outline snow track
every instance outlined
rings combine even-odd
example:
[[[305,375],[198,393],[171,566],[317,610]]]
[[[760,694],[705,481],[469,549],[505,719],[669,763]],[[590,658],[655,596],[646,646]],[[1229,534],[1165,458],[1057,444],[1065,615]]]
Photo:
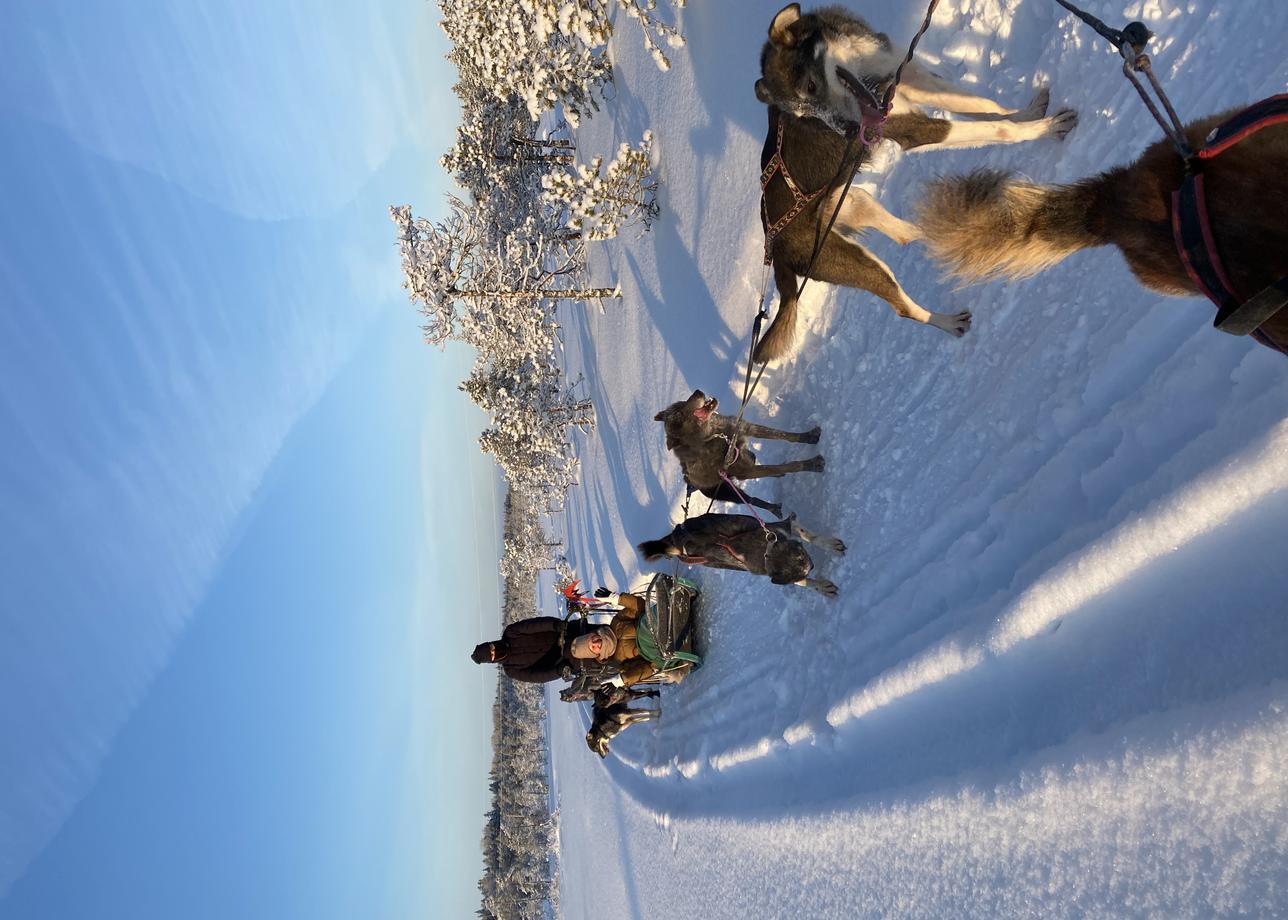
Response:
[[[960,342],[902,319],[869,295],[811,283],[804,298],[801,355],[766,375],[747,416],[792,428],[821,423],[829,470],[752,486],[850,547],[844,560],[815,555],[821,573],[842,587],[837,601],[733,573],[699,570],[706,667],[664,695],[664,719],[621,735],[603,765],[583,747],[584,710],[553,703],[551,729],[561,808],[561,912],[566,916],[660,917],[691,909],[709,917],[998,916],[1288,916],[1288,361],[1212,329],[1209,304],[1144,292],[1111,250],[1082,253],[1031,281],[951,290],[918,247],[867,238],[916,300],[932,310],[974,310],[975,328]],[[652,414],[699,386],[735,408],[761,273],[756,177],[766,115],[751,91],[765,26],[780,4],[706,1],[683,11],[687,45],[664,76],[628,41],[615,46],[618,97],[577,134],[585,158],[653,129],[661,162],[663,215],[651,234],[605,245],[594,273],[624,286],[623,305],[571,319],[568,365],[588,378],[601,425],[581,446],[583,485],[570,496],[566,540],[586,583],[632,584],[641,577],[633,543],[666,533],[679,517],[683,486]],[[905,215],[925,179],[982,165],[1020,170],[1038,181],[1070,181],[1133,158],[1153,137],[1151,123],[1101,42],[1048,1],[944,0],[922,47],[937,70],[1015,104],[1049,81],[1055,105],[1075,105],[1082,121],[1068,140],[921,156],[881,153],[885,171],[860,178],[894,213]],[[1139,16],[1156,32],[1155,65],[1181,111],[1195,117],[1282,91],[1288,83],[1288,4],[1159,1],[1085,4],[1112,25]],[[871,0],[858,11],[900,43],[918,24],[913,5]],[[769,443],[764,459],[787,456],[790,446]]]

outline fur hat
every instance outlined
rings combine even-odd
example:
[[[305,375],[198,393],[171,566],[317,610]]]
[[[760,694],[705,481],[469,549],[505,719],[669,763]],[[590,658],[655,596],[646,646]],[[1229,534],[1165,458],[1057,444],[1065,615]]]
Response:
[[[592,659],[605,661],[612,657],[616,650],[617,639],[615,634],[610,627],[605,625],[591,630],[573,639],[570,645],[570,652],[575,658]],[[589,648],[589,639],[595,635],[599,635],[602,640],[601,650],[599,656],[591,655]]]

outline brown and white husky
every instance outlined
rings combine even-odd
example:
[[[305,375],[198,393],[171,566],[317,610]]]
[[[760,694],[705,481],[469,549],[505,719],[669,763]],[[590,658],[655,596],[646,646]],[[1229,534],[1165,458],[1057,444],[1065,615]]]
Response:
[[[775,15],[761,57],[762,77],[756,83],[756,96],[769,106],[769,127],[761,163],[765,190],[762,214],[780,302],[776,317],[757,347],[755,361],[774,361],[788,356],[794,348],[798,277],[809,271],[809,278],[869,291],[889,303],[897,314],[961,337],[970,327],[971,313],[941,314],[924,309],[910,298],[885,264],[850,237],[872,227],[901,245],[922,237],[920,228],[891,214],[866,192],[851,187],[832,230],[827,236],[811,269],[810,260],[819,234],[831,216],[857,158],[861,166],[869,157],[867,146],[849,140],[864,114],[860,98],[869,93],[879,99],[891,80],[901,57],[888,38],[842,7],[827,7],[804,14],[795,2]],[[1076,114],[1068,108],[1046,117],[1049,95],[1045,88],[1023,109],[1013,109],[972,93],[924,69],[914,61],[904,69],[883,134],[906,150],[961,148],[1065,136],[1076,125]],[[917,111],[921,106],[968,115],[970,122],[934,118]]]

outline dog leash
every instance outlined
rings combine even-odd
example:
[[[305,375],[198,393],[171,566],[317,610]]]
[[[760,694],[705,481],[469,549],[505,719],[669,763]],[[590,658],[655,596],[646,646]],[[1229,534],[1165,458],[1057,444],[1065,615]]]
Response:
[[[1124,59],[1123,74],[1133,86],[1154,119],[1189,168],[1195,155],[1185,136],[1183,126],[1175,110],[1153,71],[1150,58],[1145,52],[1145,46],[1154,35],[1142,22],[1133,21],[1121,30],[1113,29],[1097,18],[1065,0],[1054,0],[1061,6],[1071,12],[1112,44]],[[1165,120],[1138,76],[1142,72],[1148,79],[1151,87],[1169,117]]]

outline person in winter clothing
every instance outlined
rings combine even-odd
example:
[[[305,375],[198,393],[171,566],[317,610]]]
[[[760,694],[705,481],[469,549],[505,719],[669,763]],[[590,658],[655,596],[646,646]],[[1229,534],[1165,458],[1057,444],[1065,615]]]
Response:
[[[566,622],[559,618],[546,616],[521,620],[506,626],[500,639],[476,645],[471,657],[476,663],[492,662],[500,664],[504,672],[513,679],[528,682],[543,683],[565,676],[563,671],[571,665],[567,653],[568,644],[591,626],[579,621]]]
[[[620,609],[608,624],[595,627],[570,642],[570,653],[574,658],[610,662],[618,667],[618,675],[610,683],[625,687],[647,679],[657,673],[658,668],[640,653],[637,642],[638,620],[644,609],[644,601],[636,595],[613,593],[602,587],[595,591],[595,596]]]
[[[600,588],[594,594],[617,612],[609,623],[600,625],[578,620],[567,621],[554,617],[536,617],[514,622],[504,629],[501,639],[476,645],[471,657],[476,663],[497,662],[509,677],[516,680],[541,683],[568,676],[580,670],[582,663],[598,662],[614,666],[619,673],[610,681],[618,686],[629,686],[654,675],[658,670],[649,660],[641,655],[637,643],[637,621],[644,608],[643,600],[634,595],[610,592],[607,588]]]

